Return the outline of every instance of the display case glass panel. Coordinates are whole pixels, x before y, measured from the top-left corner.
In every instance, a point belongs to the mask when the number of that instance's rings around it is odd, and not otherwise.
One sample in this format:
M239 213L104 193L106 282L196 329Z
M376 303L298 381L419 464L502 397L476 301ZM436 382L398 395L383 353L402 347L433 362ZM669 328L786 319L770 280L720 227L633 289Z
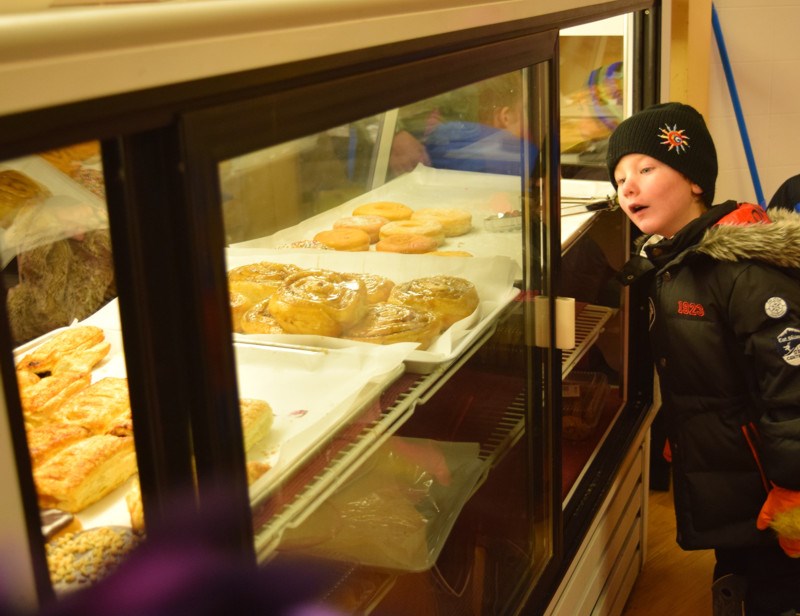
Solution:
M563 356L562 413L562 497L566 507L574 493L580 493L580 483L590 466L597 458L626 403L628 297L614 275L628 259L630 239L626 217L617 208L613 186L608 181L605 158L609 136L631 107L631 27L633 16L628 14L563 30L560 34L560 115L562 175L568 185L592 182L597 187L591 199L564 191L561 200L562 243L559 294L575 299L577 340L574 349L565 351Z
M261 405L260 419L243 427L258 557L311 558L341 571L341 581L328 600L355 613L370 606L381 614L418 600L420 610L501 611L524 593L553 556L552 451L546 438L552 405L548 353L534 345L534 296L550 297L549 174L550 64L543 63L505 72L341 125L221 160L217 167L227 243L225 255L240 402Z
M630 93L632 86L632 13L562 30L560 38L560 87L562 171L565 177L570 177L606 180L605 161L606 143L612 131L631 109Z
M99 142L91 141L0 162L0 200L3 232L1 244L7 315L13 344L17 381L29 453L53 587L59 593L84 588L108 573L140 541L143 524L137 478L137 464L122 337L115 300L116 286Z

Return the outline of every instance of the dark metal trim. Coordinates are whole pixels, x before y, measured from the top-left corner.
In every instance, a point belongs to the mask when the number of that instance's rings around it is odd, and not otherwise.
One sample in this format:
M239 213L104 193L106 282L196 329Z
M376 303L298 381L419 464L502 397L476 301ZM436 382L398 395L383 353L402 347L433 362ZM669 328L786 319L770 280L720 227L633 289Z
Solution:
M496 24L317 58L119 94L0 117L0 160L92 139L107 139L170 125L181 112L261 96L307 84L368 71L380 71L395 65L400 65L514 38L581 24L647 7L651 2L617 0L501 24Z
M182 229L175 213L183 200L179 185L180 175L177 166L177 138L171 131L141 132L133 136L105 141L102 148L109 216L127 373L136 438L137 457L145 517L149 531L168 522L166 503L180 493L189 499L193 491L192 449L188 409L192 406L198 364L204 363L196 348L196 329L191 318L194 308L188 303L186 289L192 285L186 274Z

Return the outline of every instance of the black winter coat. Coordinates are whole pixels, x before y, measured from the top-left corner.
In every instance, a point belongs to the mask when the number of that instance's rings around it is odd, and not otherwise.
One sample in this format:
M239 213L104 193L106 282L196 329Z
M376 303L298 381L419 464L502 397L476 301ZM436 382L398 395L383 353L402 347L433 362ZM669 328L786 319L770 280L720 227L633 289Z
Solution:
M775 541L772 531L757 531L756 521L770 481L787 489L800 490L800 215L786 212L771 213L774 222L766 224L742 224L741 218L763 215L760 208L728 202L714 207L671 238L644 245L645 256L634 257L622 270L623 283L647 285L650 308L650 339L659 379L671 450L678 542L684 549L756 546Z

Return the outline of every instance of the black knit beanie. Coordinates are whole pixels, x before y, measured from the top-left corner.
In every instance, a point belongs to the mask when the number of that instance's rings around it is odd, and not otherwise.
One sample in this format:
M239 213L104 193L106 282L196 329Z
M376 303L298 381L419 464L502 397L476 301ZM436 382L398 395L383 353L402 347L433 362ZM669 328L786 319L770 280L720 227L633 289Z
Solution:
M681 103L665 103L654 105L633 115L619 124L610 137L607 152L607 166L610 180L616 189L617 185L614 178L614 171L619 160L628 153L645 154L666 164L684 175L703 189L702 200L710 207L713 203L718 167L715 146L701 114L692 107Z

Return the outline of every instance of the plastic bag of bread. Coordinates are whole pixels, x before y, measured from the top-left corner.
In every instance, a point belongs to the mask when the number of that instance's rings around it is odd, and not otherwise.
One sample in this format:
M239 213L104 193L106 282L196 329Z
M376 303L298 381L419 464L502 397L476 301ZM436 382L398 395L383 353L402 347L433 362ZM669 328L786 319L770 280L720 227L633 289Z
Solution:
M410 571L423 571L433 566L461 510L481 476L484 463L478 458L479 448L478 443L460 443L398 437L391 437L350 479L299 526L285 532L279 550L391 569Z
M17 257L18 283L8 289L7 306L13 340L18 344L91 315L116 295L110 236L108 230L95 230L74 238L63 239L22 252Z
M15 180L4 191L0 188L0 198L15 198L13 217L0 226L0 256L8 289L8 308L14 342L18 344L91 315L116 294L113 282L113 264L106 206L104 200L73 178L38 156L30 156L3 162L0 171ZM18 282L14 285L11 276L17 274Z

